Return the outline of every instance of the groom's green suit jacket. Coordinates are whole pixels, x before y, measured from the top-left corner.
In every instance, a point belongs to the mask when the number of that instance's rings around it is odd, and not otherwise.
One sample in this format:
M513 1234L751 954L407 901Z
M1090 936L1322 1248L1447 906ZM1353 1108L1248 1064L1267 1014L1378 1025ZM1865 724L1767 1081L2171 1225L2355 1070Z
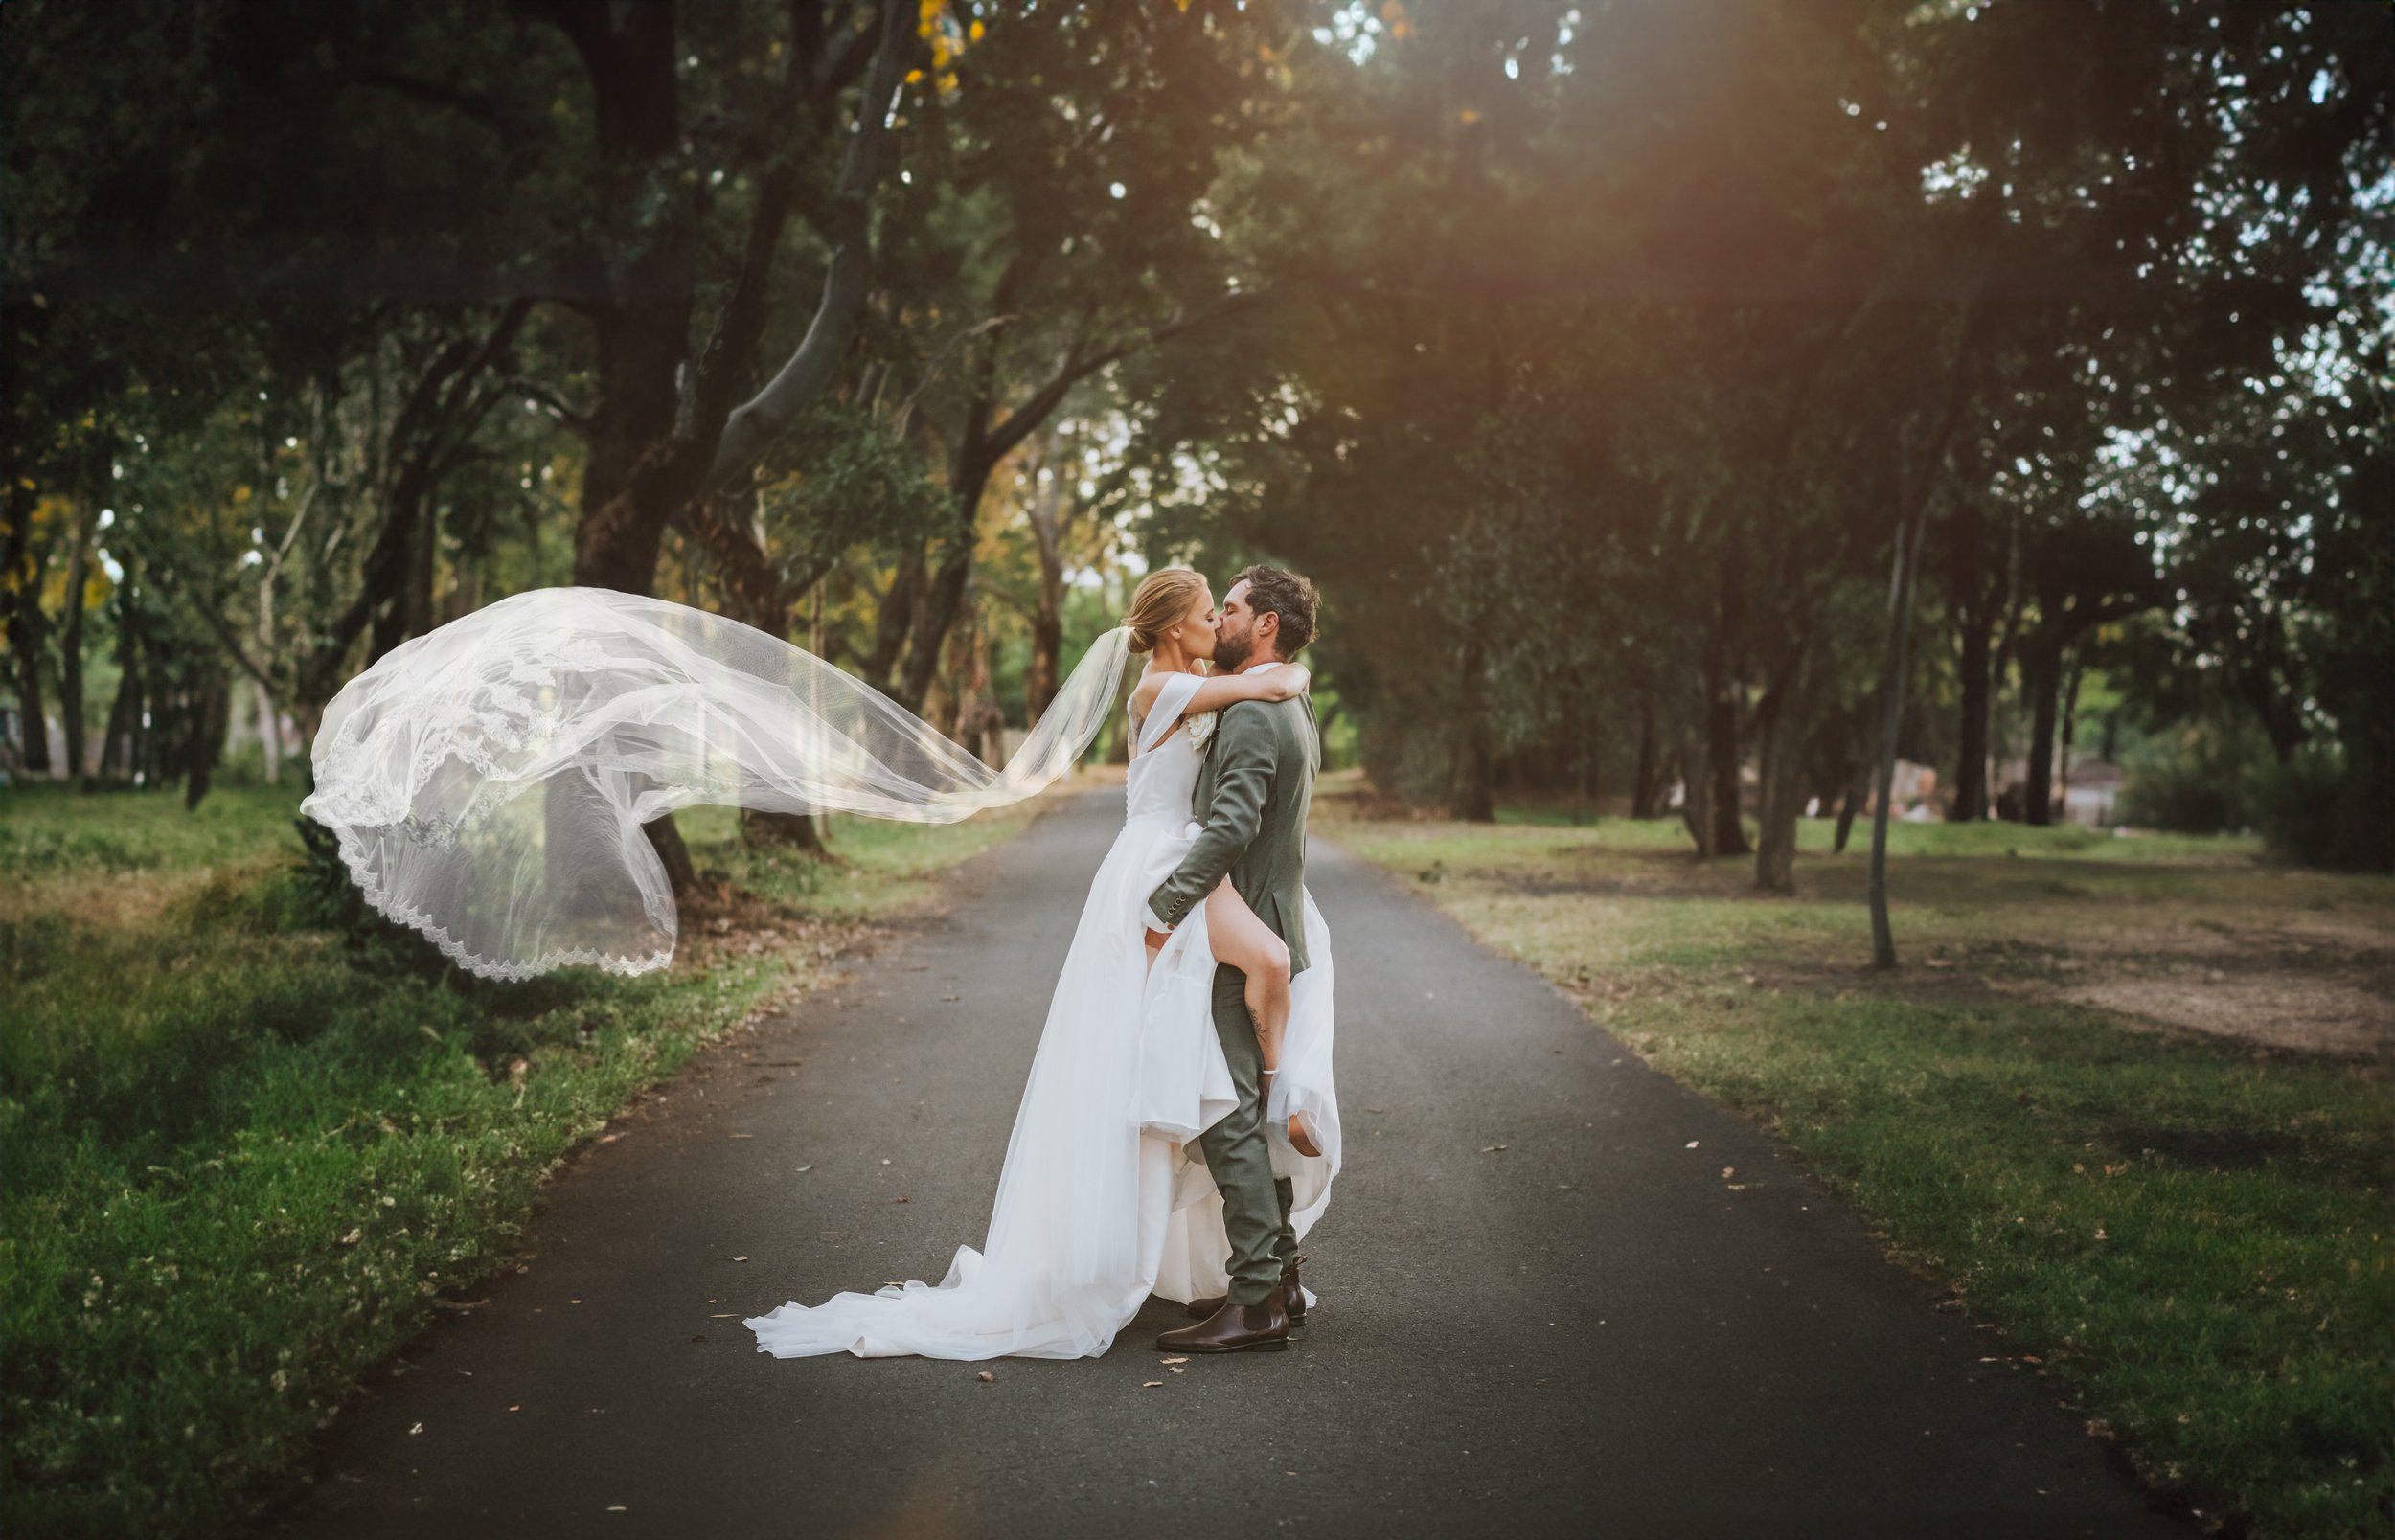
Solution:
M1308 967L1302 896L1307 819L1320 755L1316 725L1309 695L1301 694L1281 702L1241 701L1223 709L1193 794L1193 813L1204 828L1177 869L1150 897L1154 917L1176 928L1227 872L1236 892L1289 949L1292 976Z

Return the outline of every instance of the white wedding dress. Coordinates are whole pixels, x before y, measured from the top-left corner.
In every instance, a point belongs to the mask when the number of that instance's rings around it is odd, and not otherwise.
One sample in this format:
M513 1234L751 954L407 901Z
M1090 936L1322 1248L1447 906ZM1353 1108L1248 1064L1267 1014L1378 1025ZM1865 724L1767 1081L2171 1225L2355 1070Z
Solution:
M1144 723L1133 717L1124 826L1095 875L1056 986L1011 1136L984 1248L959 1245L944 1280L839 1294L812 1308L792 1301L746 1322L762 1351L787 1358L845 1350L861 1357L907 1355L973 1360L1008 1355L1060 1359L1102 1355L1152 1294L1181 1302L1226 1292L1228 1250L1221 1203L1196 1139L1237 1102L1211 1010L1212 958L1202 904L1195 908L1150 964L1143 933L1146 900L1186 854L1199 827L1189 816L1210 716L1172 729L1202 678L1170 675ZM1309 893L1304 905L1309 967L1295 977L1280 1073L1264 1119L1274 1172L1292 1180L1292 1228L1302 1239L1324 1210L1340 1163L1340 1128L1333 1073L1333 965L1329 935ZM1308 1113L1322 1155L1301 1156L1285 1136L1291 1110Z

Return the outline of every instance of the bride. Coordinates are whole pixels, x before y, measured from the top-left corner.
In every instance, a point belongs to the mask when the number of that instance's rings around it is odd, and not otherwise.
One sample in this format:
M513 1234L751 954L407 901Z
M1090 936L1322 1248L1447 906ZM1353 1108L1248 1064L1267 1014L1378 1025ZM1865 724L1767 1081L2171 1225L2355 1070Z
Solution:
M678 924L671 880L646 826L696 802L943 824L1034 795L1071 770L1111 713L1131 652L1152 654L1129 708L1132 740L1123 828L1092 882L1020 1102L984 1246L960 1245L943 1281L841 1294L810 1309L794 1301L748 1322L763 1352L963 1357L1101 1355L1151 1294L1185 1302L1226 1292L1229 1242L1198 1138L1237 1102L1209 1006L1218 961L1245 970L1266 1065L1279 1060L1266 1115L1272 1173L1290 1184L1289 1227L1301 1238L1323 1211L1340 1162L1328 937L1310 895L1303 905L1308 967L1284 985L1276 939L1227 886L1208 896L1152 956L1144 904L1192 844L1191 801L1215 714L1237 700L1283 698L1305 690L1306 672L1289 663L1220 679L1201 672L1220 623L1202 578L1167 568L1144 582L1126 624L1100 636L1003 769L993 770L880 693L782 639L718 615L646 596L578 585L517 593L401 645L346 685L327 708L312 748L314 784L301 810L335 833L342 861L369 902L479 976L516 981L573 963L633 976L671 965ZM1313 1296L1300 1287L1288 1302L1294 1322Z
M1149 896L1188 852L1198 827L1189 818L1202 750L1217 712L1240 700L1286 700L1306 689L1307 672L1293 664L1220 678L1198 671L1213 656L1220 621L1204 578L1186 569L1160 569L1142 583L1126 621L1131 651L1152 653L1128 706L1133 747L1126 778L1126 821L1093 880L1057 985L1014 1126L984 1248L960 1245L944 1280L838 1294L812 1309L794 1301L746 1322L763 1351L787 1357L845 1350L860 1356L916 1355L955 1359L1100 1356L1152 1294L1185 1303L1227 1293L1229 1251L1221 1207L1197 1137L1238 1102L1210 1008L1217 962L1242 970L1267 1069L1278 1066L1266 1134L1275 1174L1292 1182L1291 1227L1301 1238L1323 1210L1340 1155L1332 1063L1332 969L1328 934L1309 895L1305 906L1310 966L1290 981L1289 951L1224 879L1152 956L1144 916ZM1289 1312L1300 1320L1313 1296L1303 1289Z

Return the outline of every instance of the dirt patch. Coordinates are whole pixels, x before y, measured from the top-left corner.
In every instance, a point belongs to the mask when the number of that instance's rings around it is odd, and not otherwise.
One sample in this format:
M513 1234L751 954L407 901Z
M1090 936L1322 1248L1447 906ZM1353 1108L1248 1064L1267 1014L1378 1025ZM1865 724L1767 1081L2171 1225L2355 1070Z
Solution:
M2073 986L2058 991L2061 999L2108 1010L2123 1018L2126 1025L2175 1028L2292 1051L2362 1058L2395 1054L2395 1003L2364 985L2293 972L2227 974L2221 970L2185 969L2165 975L2149 972Z
M2356 1058L2395 1056L2395 954L2384 928L2348 916L2297 916L2268 925L2208 920L2115 932L2094 931L2047 947L2044 978L2013 978L1999 984L2113 1012L2128 1025L2182 1030L2277 1049Z

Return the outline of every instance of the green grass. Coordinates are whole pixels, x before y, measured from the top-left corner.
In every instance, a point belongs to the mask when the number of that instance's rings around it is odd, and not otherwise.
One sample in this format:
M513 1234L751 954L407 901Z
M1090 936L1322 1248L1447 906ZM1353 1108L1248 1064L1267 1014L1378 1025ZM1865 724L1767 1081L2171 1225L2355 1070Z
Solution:
M292 827L299 789L221 785L190 815L172 793L91 796L39 784L0 793L0 1382L9 1467L0 1528L17 1534L217 1535L240 1523L366 1370L423 1327L441 1296L502 1269L541 1180L645 1088L672 1076L692 1051L815 979L845 928L920 901L936 872L1019 830L1029 806L940 827L835 820L833 865L739 847L732 809L690 808L676 819L704 875L732 882L780 927L747 949L696 936L688 914L673 968L632 980L578 967L506 985L461 974L412 933L385 926L354 947L326 928L290 864L303 849Z
M1859 851L1830 858L1824 827L1807 826L1795 899L1754 895L1747 862L1695 863L1676 825L1334 821L1325 832L1419 885L1490 944L1518 954L1578 997L1593 1016L1653 1065L1768 1127L1877 1229L1897 1260L1946 1284L2113 1434L2153 1482L2246 1513L2260 1538L2388 1534L2395 1483L2394 1100L2385 1061L2260 1050L2232 1036L2150 1030L2066 998L2080 981L2110 969L2267 969L2289 988L2380 969L2395 933L2395 882L2262 867L2249 842L2101 837L2068 829L1900 827L1891 877L1902 970L1871 974Z

